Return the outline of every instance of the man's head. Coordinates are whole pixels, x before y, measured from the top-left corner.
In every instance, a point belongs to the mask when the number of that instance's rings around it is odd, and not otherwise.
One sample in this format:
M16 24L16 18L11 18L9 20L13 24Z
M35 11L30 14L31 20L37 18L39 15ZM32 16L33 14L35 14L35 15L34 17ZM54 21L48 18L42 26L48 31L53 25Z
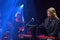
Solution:
M47 14L48 18L52 18L57 17L55 8L51 7L47 10Z
M16 18L21 20L22 19L22 15L19 13L18 12L15 16Z

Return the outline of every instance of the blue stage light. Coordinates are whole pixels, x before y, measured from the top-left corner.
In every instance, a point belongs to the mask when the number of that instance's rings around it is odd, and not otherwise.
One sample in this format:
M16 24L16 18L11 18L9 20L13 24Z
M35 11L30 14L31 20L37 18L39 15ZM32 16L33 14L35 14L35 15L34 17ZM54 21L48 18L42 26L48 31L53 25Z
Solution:
M24 6L23 3L20 7L21 8L25 7Z

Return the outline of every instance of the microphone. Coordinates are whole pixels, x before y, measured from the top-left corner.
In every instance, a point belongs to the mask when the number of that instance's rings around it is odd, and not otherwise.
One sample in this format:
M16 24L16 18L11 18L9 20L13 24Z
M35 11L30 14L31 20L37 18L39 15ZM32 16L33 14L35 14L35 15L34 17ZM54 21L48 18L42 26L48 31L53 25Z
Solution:
M34 22L34 18L31 18L30 22L29 20L28 23L27 22L26 26L32 22L33 20Z
M32 21L34 21L34 18L32 18Z

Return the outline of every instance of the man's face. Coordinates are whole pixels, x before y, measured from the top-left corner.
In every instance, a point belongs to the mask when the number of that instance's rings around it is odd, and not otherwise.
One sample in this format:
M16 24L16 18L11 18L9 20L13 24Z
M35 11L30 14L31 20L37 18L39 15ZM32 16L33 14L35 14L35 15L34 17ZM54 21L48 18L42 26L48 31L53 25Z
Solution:
M17 14L17 18L19 19L23 19L22 18L21 14Z
M47 11L47 14L48 18L53 18L53 16L54 16L52 11Z

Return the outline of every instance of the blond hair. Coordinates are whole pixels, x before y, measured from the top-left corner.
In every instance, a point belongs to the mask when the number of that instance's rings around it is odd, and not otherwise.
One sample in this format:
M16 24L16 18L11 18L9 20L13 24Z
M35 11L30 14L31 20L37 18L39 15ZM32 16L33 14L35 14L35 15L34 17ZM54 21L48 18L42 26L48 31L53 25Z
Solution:
M56 13L56 11L54 7L50 7L47 11L49 11L53 12L54 17L58 19L59 19Z

